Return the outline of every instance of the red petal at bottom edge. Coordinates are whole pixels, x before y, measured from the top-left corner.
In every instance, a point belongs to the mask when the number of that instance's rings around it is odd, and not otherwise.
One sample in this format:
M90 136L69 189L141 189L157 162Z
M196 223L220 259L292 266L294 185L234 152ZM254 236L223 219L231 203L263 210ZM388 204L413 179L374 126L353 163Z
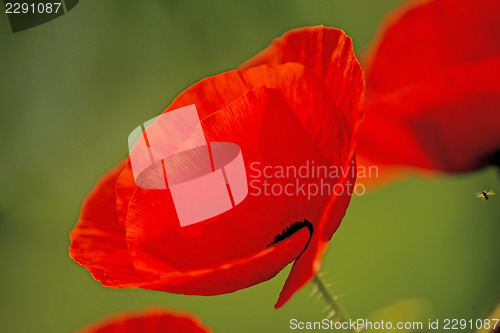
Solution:
M209 333L213 332L208 327L204 326L198 318L189 313L179 312L164 308L148 308L141 311L122 312L89 325L82 329L77 331L77 333L111 333L115 332L126 333L134 333L138 332L147 333L167 332L184 333Z

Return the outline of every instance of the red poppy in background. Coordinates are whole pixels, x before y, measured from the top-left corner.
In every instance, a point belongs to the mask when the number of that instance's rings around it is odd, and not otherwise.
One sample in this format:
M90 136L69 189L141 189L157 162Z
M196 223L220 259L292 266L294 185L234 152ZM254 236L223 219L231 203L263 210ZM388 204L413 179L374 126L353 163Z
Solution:
M129 163L125 160L104 176L85 200L77 226L71 233L70 256L78 263L86 267L96 279L107 287L128 288L138 287L183 294L213 295L231 292L257 284L273 277L288 264L296 261L275 306L280 307L299 289L311 280L320 269L322 256L330 239L340 224L350 200L350 193L346 191L340 195L317 195L309 199L302 196L248 195L243 202L227 212L202 222L181 228L168 190L147 190L136 186ZM364 88L363 74L353 52L351 40L340 30L322 27L291 30L242 68L204 79L181 93L165 112L196 103L207 142L233 142L241 148L248 176L250 163L257 162L266 166L301 166L312 160L318 165L352 168L354 164L353 131L359 119L358 107ZM330 185L354 183L355 173L349 172L338 177L329 179Z
M491 164L499 164L500 136L500 0L435 0L431 1L413 1L390 15L376 42L371 48L368 58L364 66L367 87L364 108L366 118L360 128L357 149L358 155L367 160L362 163L382 165L402 165L448 172L465 172L475 170Z
M171 333L210 333L213 331L201 323L200 319L188 313L181 313L162 308L148 308L141 311L129 312L123 312L104 319L100 321L89 325L77 331L76 333L156 333L160 332Z

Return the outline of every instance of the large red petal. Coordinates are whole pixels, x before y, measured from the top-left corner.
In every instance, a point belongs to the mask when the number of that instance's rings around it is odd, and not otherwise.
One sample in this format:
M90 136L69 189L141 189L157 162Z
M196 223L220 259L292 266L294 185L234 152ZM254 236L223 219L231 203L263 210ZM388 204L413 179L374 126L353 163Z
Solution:
M455 69L464 65L469 65L500 56L500 23L497 18L500 10L500 3L495 0L478 0L474 1L462 0L418 0L410 1L389 15L370 51L364 67L368 86L366 91L374 91L378 93L392 92L418 83L422 81L432 81L449 77L448 70Z
M365 106L366 118L360 130L358 152L371 163L405 165L454 172L470 171L491 163L491 158L500 148L500 115L497 111L500 105L500 26L497 15L500 10L500 2L493 0L465 1L460 0L415 1L409 6L404 6L392 15L378 41L374 46L366 62L367 90Z

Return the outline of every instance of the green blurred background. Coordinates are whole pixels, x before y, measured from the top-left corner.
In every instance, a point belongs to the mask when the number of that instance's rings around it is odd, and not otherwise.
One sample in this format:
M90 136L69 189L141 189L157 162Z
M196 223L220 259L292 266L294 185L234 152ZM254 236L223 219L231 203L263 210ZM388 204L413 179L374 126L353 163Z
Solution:
M69 233L76 223L82 201L99 177L127 154L127 136L138 124L157 115L185 88L204 77L232 69L291 28L320 24L342 28L352 37L359 56L371 40L382 17L399 2L395 0L249 1L196 1L192 0L138 1L108 1L86 0L58 19L34 28L13 34L5 14L0 14L0 134L1 140L0 191L0 332L70 332L103 317L125 309L139 309L153 304L193 312L216 332L289 332L290 318L306 321L322 320L324 303L308 296L312 287L306 287L278 312L273 307L290 267L270 281L232 294L211 297L182 296L146 290L117 290L104 288L82 267L68 257ZM329 279L336 283L330 288L341 296L345 307L354 318L363 318L392 304L407 300L386 316L408 317L417 306L423 318L486 318L500 299L499 266L500 196L484 202L474 197L474 192L493 188L499 192L499 175L493 168L464 176L407 180L353 200L341 227L334 237L323 263Z

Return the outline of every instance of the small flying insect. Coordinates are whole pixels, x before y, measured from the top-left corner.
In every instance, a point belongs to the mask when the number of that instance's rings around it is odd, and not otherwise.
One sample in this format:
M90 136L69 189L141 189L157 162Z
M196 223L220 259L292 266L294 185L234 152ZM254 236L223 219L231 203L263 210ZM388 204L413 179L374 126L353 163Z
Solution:
M490 196L496 195L494 194L496 193L492 190L488 191L476 192L476 195L477 197L482 199L483 200L488 200Z

